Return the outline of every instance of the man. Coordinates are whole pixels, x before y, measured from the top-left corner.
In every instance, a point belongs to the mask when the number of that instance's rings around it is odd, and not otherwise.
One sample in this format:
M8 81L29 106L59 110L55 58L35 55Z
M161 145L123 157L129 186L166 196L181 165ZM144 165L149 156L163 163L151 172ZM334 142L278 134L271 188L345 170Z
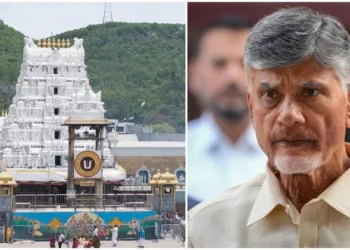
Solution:
M185 245L186 235L186 222L184 217L180 217L180 222L181 236L183 241L182 243L183 247Z
M178 213L176 213L174 219L174 224L179 224L179 217Z
M97 226L95 226L94 225L93 236L97 236L98 238L98 230Z
M59 248L62 248L62 244L66 241L66 239L63 233L61 232L59 232L58 237L58 244Z
M112 241L113 247L117 246L118 240L117 242L118 234L118 226L116 225L111 229L112 235Z
M189 214L189 246L194 247L350 247L349 231L350 219L350 200L347 196L350 185L350 145L344 143L345 128L350 126L350 107L348 85L350 81L350 37L344 27L333 17L317 13L305 8L291 8L280 10L262 19L253 29L247 41L244 59L248 80L248 96L249 108L259 144L268 157L266 175L258 176L254 181L235 187L213 200L197 206Z
M139 233L138 248L144 248L145 238L145 232L143 228L141 228Z
M191 91L196 97L202 107L203 115L197 120L190 122L188 128L188 152L187 156L189 176L188 187L189 196L188 203L189 209L201 201L211 198L216 195L235 185L241 184L250 179L263 170L262 163L266 161L266 157L259 147L250 120L246 96L247 85L243 65L244 46L251 29L251 24L243 19L237 18L222 17L206 27L200 34L190 65L190 77L189 86Z
M92 241L92 246L95 248L100 248L101 244L100 240L98 236L93 236Z

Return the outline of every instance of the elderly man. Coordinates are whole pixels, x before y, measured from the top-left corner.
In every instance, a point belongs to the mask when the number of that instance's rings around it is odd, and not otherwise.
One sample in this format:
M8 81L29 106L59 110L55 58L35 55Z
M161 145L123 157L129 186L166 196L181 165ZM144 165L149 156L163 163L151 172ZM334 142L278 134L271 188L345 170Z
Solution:
M188 208L190 209L199 202L210 199L223 192L234 185L242 184L252 178L257 174L264 172L264 167L260 162L266 162L266 157L259 146L250 119L246 95L247 83L243 66L244 47L252 27L251 23L239 17L231 17L223 16L211 23L202 30L193 51L193 58L189 67L190 78L189 87L191 91L196 97L204 111L200 118L189 123L188 130L187 146L188 194Z
M211 201L200 204L189 212L189 246L194 247L350 247L350 200L347 194L350 189L350 146L344 143L345 128L350 126L350 106L348 94L348 84L350 80L350 37L342 24L332 17L314 12L305 8L292 8L280 10L262 19L253 29L246 43L244 62L248 78L248 104L259 144L268 157L266 175L260 176L248 183L233 188Z

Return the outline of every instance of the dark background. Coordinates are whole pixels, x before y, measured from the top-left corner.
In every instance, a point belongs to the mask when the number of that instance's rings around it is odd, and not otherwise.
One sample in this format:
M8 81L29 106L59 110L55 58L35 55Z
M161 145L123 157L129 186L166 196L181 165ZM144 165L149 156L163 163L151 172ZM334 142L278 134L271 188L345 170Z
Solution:
M288 2L280 3L242 3L238 2L236 3L188 3L188 19L187 23L188 27L188 35L189 43L188 56L190 60L193 42L196 31L203 26L221 15L230 14L236 14L247 18L255 23L263 17L283 7L289 7L304 6L325 14L331 15L337 18L345 25L348 30L350 30L350 3L326 3L328 2L320 3L286 3ZM200 114L200 110L193 96L188 91L188 121L197 118Z

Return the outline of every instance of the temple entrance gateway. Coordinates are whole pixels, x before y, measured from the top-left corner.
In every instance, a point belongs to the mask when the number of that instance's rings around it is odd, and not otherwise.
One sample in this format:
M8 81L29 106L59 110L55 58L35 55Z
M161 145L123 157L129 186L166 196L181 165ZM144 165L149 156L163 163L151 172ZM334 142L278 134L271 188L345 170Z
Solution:
M68 120L62 125L68 126L69 135L68 142L68 155L67 192L68 206L71 207L81 204L82 201L77 201L76 192L77 188L75 187L79 185L79 190L83 195L87 190L91 194L95 194L90 198L81 196L81 199L89 199L87 202L91 205L99 206L103 206L103 173L102 160L104 136L104 128L109 124L108 120L100 116L94 116L94 114L89 114L89 109L90 105L89 98L84 98L78 106L76 112L72 113ZM84 150L80 151L75 149L74 145L76 140L84 141L85 140L94 141L94 147L89 150ZM78 135L74 132L83 127L89 127L89 129L94 131L94 133L83 133ZM89 93L90 87L87 82L85 88L87 96Z

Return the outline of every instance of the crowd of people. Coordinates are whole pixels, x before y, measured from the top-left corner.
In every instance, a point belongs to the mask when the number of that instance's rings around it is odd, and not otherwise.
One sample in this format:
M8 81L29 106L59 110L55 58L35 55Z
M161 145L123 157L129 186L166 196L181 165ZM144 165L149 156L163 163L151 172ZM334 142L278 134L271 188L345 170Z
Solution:
M98 229L95 225L94 228L92 235L93 235L89 240L85 240L83 237L78 239L78 237L74 235L72 238L72 248L78 248L80 244L81 245L85 248L100 248L101 244L98 232ZM70 241L67 237L63 232L59 232L57 235L53 234L50 239L49 244L50 244L50 248L56 248L56 243L57 241L58 248L62 248L62 245L66 245L67 248L70 248ZM116 225L111 227L113 228L111 230L112 234L112 241L113 247L116 247L118 242L117 243L118 233L118 226Z
M49 243L51 248L56 248L56 242L58 248L62 248L62 246L66 245L66 248L70 248L70 242L72 242L72 248L78 248L80 244L85 248L100 248L101 246L98 227L94 226L92 233L92 237L87 240L83 237L79 238L74 234L71 241L63 232L58 232L58 234L53 234L50 239ZM137 234L137 248L144 248L145 244L146 235L145 230L141 227ZM183 230L181 230L181 236L183 239L183 243L185 240L185 222L184 218L176 214L175 217L170 219L170 214L167 215L168 220L175 220L178 222L175 224L179 224L183 225ZM110 231L111 233L112 247L117 247L118 243L118 225L112 225Z

